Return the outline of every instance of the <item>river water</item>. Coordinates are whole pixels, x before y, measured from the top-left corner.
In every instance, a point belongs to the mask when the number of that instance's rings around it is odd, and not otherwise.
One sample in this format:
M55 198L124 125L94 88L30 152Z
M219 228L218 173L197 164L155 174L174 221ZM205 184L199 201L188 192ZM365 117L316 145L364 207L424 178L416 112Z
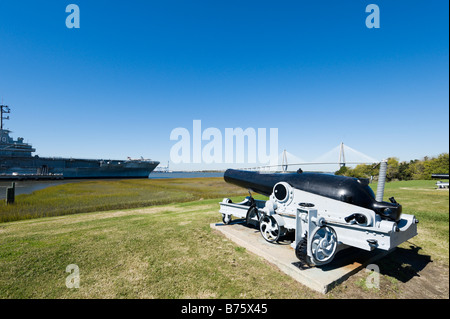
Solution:
M14 181L15 185L15 195L25 194L29 194L35 191L43 189L49 187L69 183L74 183L84 181L88 181L85 179L72 179L68 180L48 180L38 181L32 180L18 181ZM223 177L223 172L169 172L166 173L162 172L152 172L149 177L151 179L184 178L209 177ZM12 185L12 181L0 181L0 198L1 200L6 198L6 189ZM108 181L115 180L121 180L119 179L108 179Z

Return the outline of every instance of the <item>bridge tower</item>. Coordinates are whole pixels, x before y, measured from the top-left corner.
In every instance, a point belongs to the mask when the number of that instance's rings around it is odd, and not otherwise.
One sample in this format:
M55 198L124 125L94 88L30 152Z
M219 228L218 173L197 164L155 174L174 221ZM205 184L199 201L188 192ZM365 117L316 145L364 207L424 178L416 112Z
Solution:
M344 149L344 144L342 141L340 145L339 159L339 163L340 167L345 167L346 165Z

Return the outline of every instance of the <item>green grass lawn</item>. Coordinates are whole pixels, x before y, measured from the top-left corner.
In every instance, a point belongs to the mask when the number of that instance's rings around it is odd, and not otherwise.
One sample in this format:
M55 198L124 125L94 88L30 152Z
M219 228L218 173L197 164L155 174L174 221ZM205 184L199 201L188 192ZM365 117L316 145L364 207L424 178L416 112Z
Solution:
M384 200L388 202L388 198L394 196L397 201L403 205L403 213L415 215L419 222L418 227L422 236L416 237L415 242L417 245L426 247L435 250L434 257L445 260L448 264L449 256L449 192L447 189L435 190L435 181L428 180L426 181L400 181L388 183L386 185ZM372 186L376 192L376 184Z
M100 182L91 182L61 185L18 197L15 216L26 213L28 217L62 215L0 223L0 298L349 298L403 298L415 279L403 284L401 275L415 267L407 264L400 257L419 247L417 255L432 259L427 267L448 270L443 275L447 289L442 298L448 298L449 217L449 191L434 190L434 181L391 182L386 185L386 198L393 196L404 206L404 213L415 214L419 220L419 235L401 246L401 254L392 253L380 263L383 270L380 290L369 291L362 285L363 275L356 275L324 296L301 285L262 259L250 253L212 230L208 224L221 221L218 204L222 197L229 197L237 201L246 195L246 191L227 184L220 179L191 179L112 182L102 186ZM80 289L68 289L65 284L68 275L65 271L68 264L76 264L80 271ZM91 209L101 211L86 213ZM77 200L70 198L77 193ZM135 208L140 205L152 207Z

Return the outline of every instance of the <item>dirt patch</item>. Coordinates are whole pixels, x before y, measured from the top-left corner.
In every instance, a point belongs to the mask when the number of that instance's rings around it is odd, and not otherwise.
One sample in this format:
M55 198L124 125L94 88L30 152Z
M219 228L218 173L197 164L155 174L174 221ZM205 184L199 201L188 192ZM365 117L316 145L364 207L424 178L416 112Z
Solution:
M176 212L187 211L185 212L200 211L212 208L211 207L211 205L200 205L196 206L188 207L180 206L182 207L174 206L165 206L153 207L141 209L134 209L129 211L130 214L150 214L166 212Z
M400 187L399 189L405 190L420 191L434 191L437 189L422 188L406 187Z
M449 298L449 271L448 267L436 262L431 262L415 276L405 283L400 284L400 297L407 299L434 299Z
M351 299L355 298L366 299L392 299L396 298L401 299L449 299L449 271L448 267L445 263L437 261L433 261L430 256L419 254L417 250L412 247L409 249L399 248L376 263L380 270L380 274L379 289L367 288L366 281L370 272L362 270L343 283L339 286L332 290L331 295L338 298L342 298Z

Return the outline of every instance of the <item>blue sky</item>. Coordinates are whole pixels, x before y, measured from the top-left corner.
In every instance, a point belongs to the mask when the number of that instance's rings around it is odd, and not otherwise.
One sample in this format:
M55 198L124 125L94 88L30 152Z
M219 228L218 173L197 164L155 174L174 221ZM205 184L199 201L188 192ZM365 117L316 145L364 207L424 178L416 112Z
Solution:
M393 156L406 160L448 152L449 131L449 36L448 1L151 1L17 1L0 2L0 97L13 110L7 125L15 138L20 136L33 145L40 156L66 156L88 158L108 158L145 157L167 162L174 142L169 139L171 131L178 126L192 130L193 120L202 120L202 128L215 127L224 132L225 128L278 128L280 153L284 148L304 160L313 160L343 142L355 149L378 159ZM80 29L67 29L65 7L72 2L80 7ZM365 7L372 2L380 7L380 29L367 29ZM183 169L214 168L206 165L179 165Z

